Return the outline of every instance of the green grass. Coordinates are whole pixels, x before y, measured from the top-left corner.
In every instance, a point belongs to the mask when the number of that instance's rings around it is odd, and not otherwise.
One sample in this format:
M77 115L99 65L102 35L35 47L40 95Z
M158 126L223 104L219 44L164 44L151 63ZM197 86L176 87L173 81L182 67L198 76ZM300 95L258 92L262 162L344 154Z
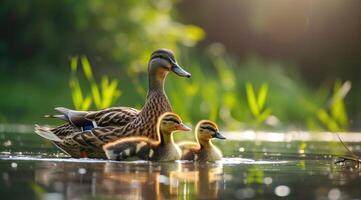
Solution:
M82 88L77 74L78 64L78 57L72 57L70 62L71 72L70 82L69 80L73 103L76 110L88 110L93 105L97 109L104 109L112 106L119 97L121 95L121 91L119 89L119 81L115 79L110 80L108 76L104 75L102 77L100 83L97 83L93 74L93 71L88 59L83 55L80 60L82 68L83 75L85 78L87 87L89 92L85 92Z

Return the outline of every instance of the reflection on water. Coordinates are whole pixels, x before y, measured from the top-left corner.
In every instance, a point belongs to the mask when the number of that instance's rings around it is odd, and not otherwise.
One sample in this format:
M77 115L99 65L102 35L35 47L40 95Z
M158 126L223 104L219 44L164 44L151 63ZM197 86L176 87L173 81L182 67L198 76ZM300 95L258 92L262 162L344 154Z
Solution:
M39 158L23 156L15 157L0 155L0 168L1 172L0 191L3 199L130 199L134 200L141 199L249 199L253 198L270 199L285 197L292 199L348 199L361 196L359 185L361 181L361 171L352 171L343 169L333 165L333 159L328 157L306 156L299 158L294 157L285 161L267 157L263 160L257 161L251 159L233 158L227 158L218 163L204 163L182 162L158 163L142 161L126 162L112 162L101 160L60 158L55 159L49 158Z
M14 157L9 167L4 166L2 161L1 169L5 178L1 181L6 185L12 187L30 187L38 197L48 197L62 199L70 199L96 197L130 199L134 200L139 199L176 199L180 198L215 199L219 198L219 191L223 186L222 178L223 174L222 163L204 164L175 162L167 163L135 162L111 162L92 160L84 160L80 162L61 162L61 159L35 159L20 157ZM18 174L26 173L22 178L26 178L30 184L22 183ZM32 159L35 163L27 163ZM7 157L2 159L10 161ZM10 193L4 192L10 197Z

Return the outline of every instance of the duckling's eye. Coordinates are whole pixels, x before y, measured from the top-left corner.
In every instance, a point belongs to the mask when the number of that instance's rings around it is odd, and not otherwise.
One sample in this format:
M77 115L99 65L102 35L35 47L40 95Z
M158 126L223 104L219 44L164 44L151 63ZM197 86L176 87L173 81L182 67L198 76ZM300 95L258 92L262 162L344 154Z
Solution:
M202 133L202 134L206 132L206 130L202 128L200 129L200 133Z

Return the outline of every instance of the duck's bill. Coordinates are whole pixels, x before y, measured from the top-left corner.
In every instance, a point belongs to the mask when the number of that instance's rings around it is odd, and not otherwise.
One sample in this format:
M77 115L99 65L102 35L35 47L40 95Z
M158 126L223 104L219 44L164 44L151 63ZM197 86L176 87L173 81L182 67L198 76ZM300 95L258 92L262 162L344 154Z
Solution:
M220 132L216 132L213 136L213 138L224 139L226 139L226 137L222 134Z
M176 127L177 130L182 131L191 131L192 129L182 123L180 124Z
M172 63L172 66L171 71L178 75L178 76L190 78L191 76L191 74L186 71L182 68L176 63Z

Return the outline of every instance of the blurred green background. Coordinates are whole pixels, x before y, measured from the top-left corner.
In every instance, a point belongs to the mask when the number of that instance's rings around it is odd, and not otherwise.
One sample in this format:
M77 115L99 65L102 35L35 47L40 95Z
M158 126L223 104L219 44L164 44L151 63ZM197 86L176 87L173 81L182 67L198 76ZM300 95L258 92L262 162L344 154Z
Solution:
M243 129L335 131L361 131L361 83L360 78L361 46L361 0L311 0L307 1L285 0L243 0L197 0L136 0L111 1L91 0L85 1L67 0L51 1L29 0L21 1L5 0L0 2L0 123L32 124L37 123L57 123L41 116L53 112L53 107L60 106L81 109L97 109L117 105L141 108L145 99L147 84L146 66L151 52L159 48L168 48L174 51L179 64L192 73L192 79L183 79L170 74L167 79L166 90L174 109L187 122L195 124L198 120L206 118L214 120L227 130L238 130Z

